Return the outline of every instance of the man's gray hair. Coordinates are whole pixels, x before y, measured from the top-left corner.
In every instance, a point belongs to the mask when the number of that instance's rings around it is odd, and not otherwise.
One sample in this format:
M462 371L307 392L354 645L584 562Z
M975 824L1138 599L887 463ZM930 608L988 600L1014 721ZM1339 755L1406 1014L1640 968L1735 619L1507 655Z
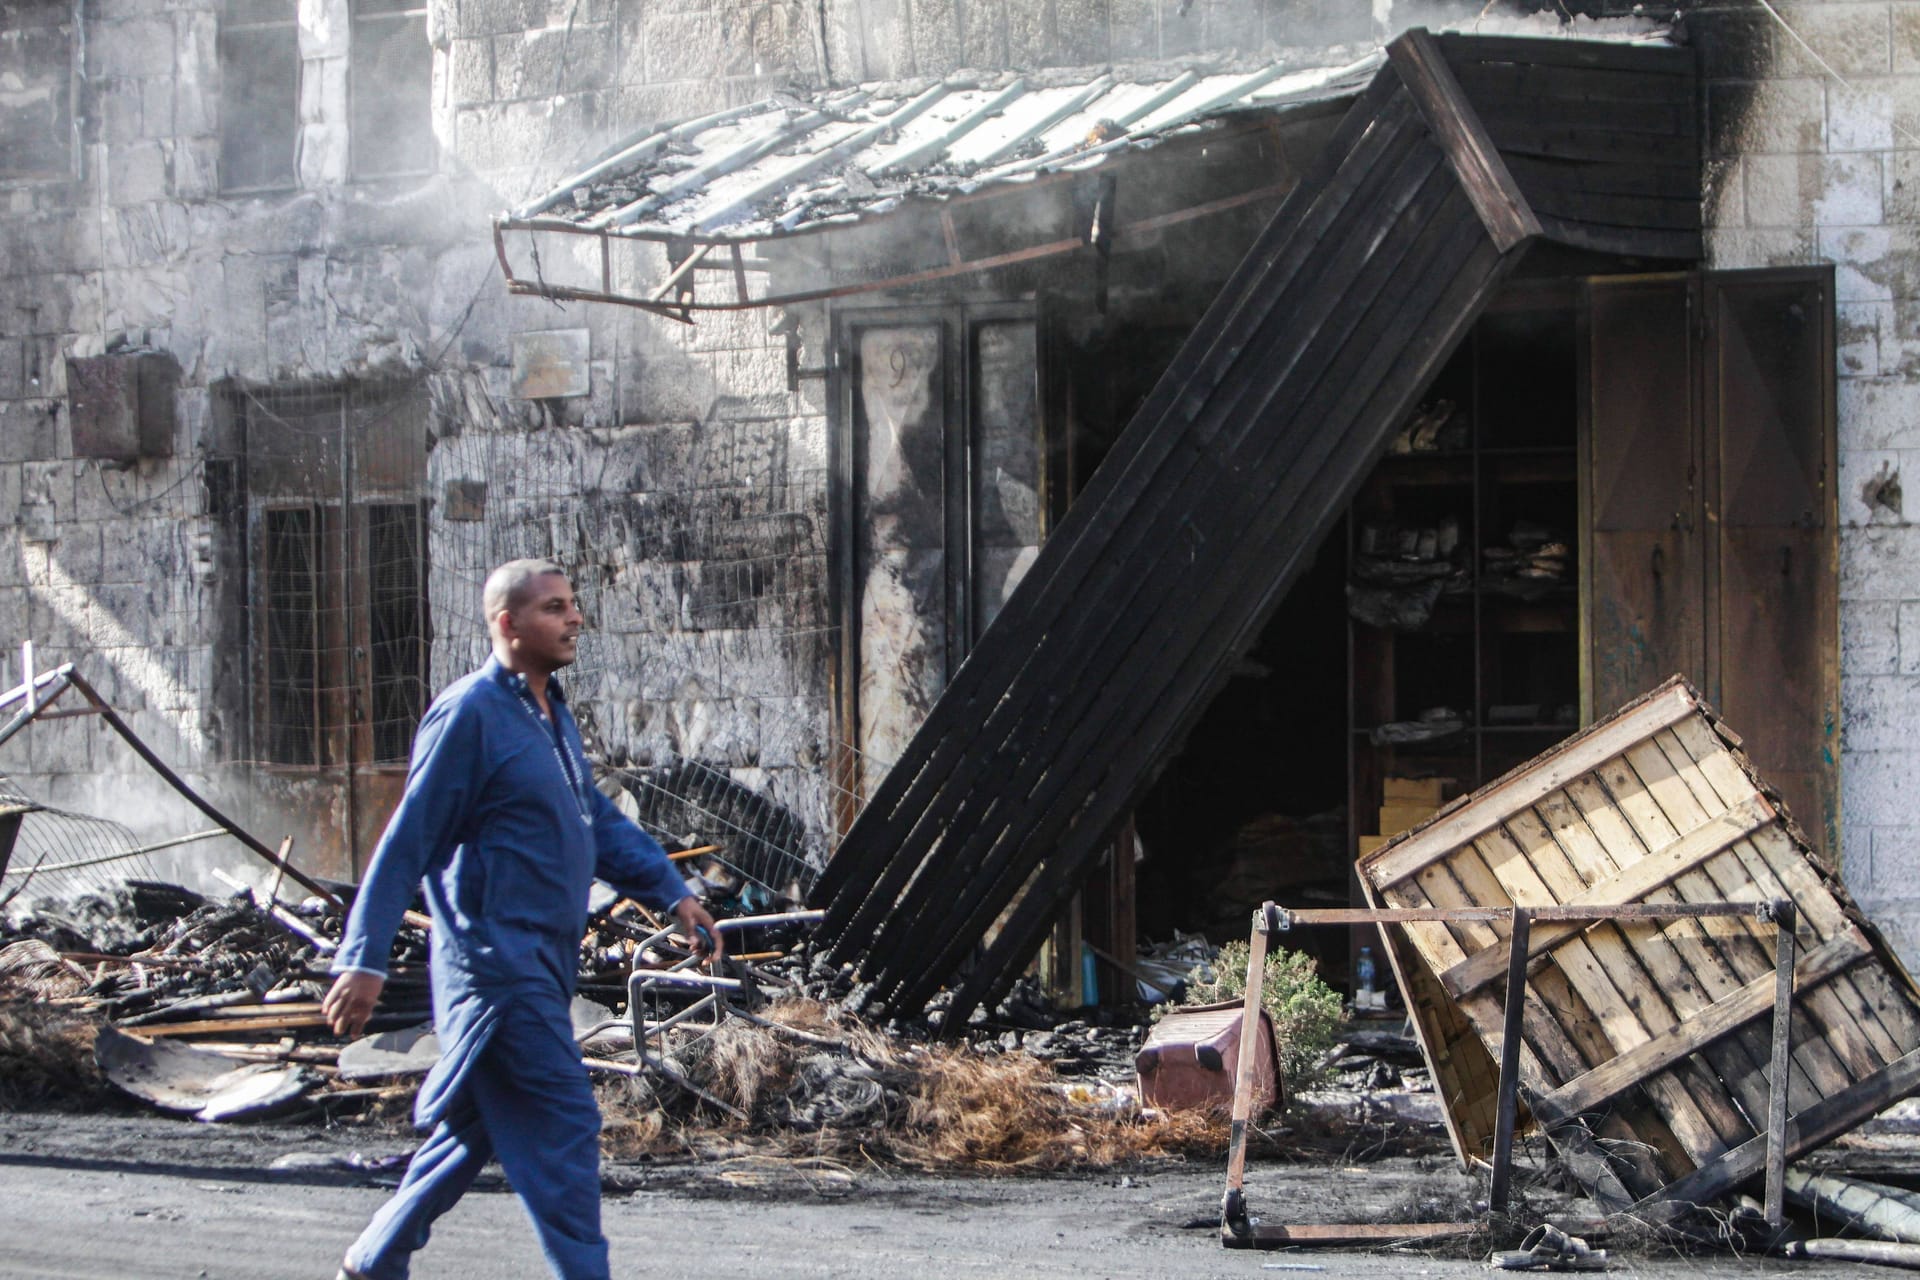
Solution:
M568 576L565 568L551 559L537 558L525 558L509 561L499 566L488 576L483 589L483 614L489 625L503 611L516 610L527 602L533 582L538 578L549 575Z

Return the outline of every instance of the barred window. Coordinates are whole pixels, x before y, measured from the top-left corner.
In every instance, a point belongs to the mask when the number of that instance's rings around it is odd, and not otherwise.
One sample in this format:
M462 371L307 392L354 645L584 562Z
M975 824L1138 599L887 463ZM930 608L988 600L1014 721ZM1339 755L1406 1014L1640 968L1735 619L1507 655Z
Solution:
M237 393L234 406L245 436L252 545L253 743L266 764L319 769L405 763L428 699L429 657L427 507L418 495L424 480L424 409L417 386L307 387Z
M426 700L427 644L424 512L419 502L362 503L353 508L351 528L342 530L338 505L268 508L261 519L263 736L269 763L296 766L405 763ZM344 574L336 568L344 561L352 567Z

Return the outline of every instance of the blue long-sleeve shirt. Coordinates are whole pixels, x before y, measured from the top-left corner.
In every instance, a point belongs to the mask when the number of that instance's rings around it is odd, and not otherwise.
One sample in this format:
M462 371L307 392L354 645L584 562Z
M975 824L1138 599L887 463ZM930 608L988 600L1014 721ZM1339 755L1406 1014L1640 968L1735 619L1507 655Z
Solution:
M403 796L376 847L348 919L332 968L385 974L392 938L417 888L423 885L434 921L431 957L435 1019L444 1057L420 1097L422 1123L459 1082L466 1062L483 1047L499 1007L510 1000L535 1000L564 1024L575 985L590 884L596 878L663 912L686 896L685 886L660 844L624 816L594 787L580 738L557 679L546 685L552 719L542 717L524 678L492 661L442 691L421 721Z

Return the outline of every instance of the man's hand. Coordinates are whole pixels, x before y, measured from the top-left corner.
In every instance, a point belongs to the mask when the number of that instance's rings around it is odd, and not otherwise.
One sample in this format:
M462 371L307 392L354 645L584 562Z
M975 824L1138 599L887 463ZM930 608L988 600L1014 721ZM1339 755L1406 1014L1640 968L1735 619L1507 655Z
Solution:
M385 982L383 975L357 971L349 971L340 973L321 1003L321 1011L336 1035L349 1038L358 1037L366 1027Z
M673 912L694 949L705 957L705 963L710 969L725 958L725 941L713 918L694 896L689 895L680 899L673 908Z

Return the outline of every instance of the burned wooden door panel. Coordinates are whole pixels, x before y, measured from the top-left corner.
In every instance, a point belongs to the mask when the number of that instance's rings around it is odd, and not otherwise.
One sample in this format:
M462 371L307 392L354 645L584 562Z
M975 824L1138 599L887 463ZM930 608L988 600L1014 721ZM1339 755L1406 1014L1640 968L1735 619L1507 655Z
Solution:
M1775 783L1816 848L1831 856L1838 850L1838 590L1832 278L1830 269L1713 273L1705 275L1705 438L1710 476L1709 515L1718 529L1716 609L1711 615L1710 695L1744 734L1756 768Z
M1831 280L1826 270L1769 270L1591 284L1590 291L1589 454L1589 714L1626 702L1673 673L1687 674L1735 722L1747 726L1756 764L1781 790L1819 849L1837 848L1838 627Z
M0 877L5 876L25 814L25 809L15 808L5 812L0 812Z
M837 339L847 358L842 403L840 536L849 550L838 580L843 599L836 607L845 630L838 732L858 801L864 802L920 725L952 674L1031 564L1047 526L1047 449L1039 406L1037 326L1030 307L979 306L847 312Z
M1037 326L1030 321L989 321L974 326L971 344L974 356L970 404L971 500L971 638L976 640L1009 597L1038 554L1045 528L1046 456L1037 407Z
M946 391L944 328L938 324L863 327L856 338L854 385L855 472L858 478L854 516L858 681L856 745L861 756L861 794L869 794L890 762L898 756L946 683L947 580L944 426Z
M1587 476L1590 523L1588 564L1589 672L1586 716L1626 703L1676 673L1704 680L1703 592L1705 563L1702 540L1688 281L1684 275L1618 283L1595 281L1590 285Z

